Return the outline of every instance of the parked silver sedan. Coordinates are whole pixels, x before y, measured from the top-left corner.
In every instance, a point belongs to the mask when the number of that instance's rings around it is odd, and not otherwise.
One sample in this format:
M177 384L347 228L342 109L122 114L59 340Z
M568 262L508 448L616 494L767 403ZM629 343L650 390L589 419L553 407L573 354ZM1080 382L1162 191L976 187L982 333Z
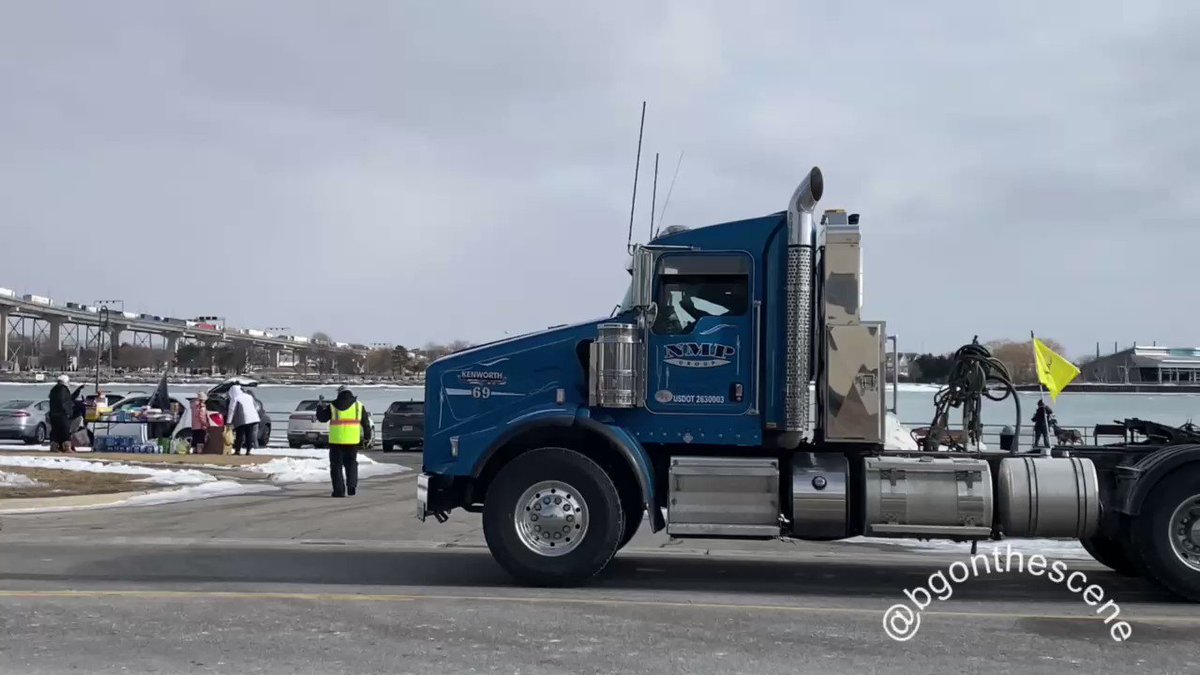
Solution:
M49 406L48 400L37 401L29 400L8 400L0 403L0 438L7 439L19 439L28 444L41 444L45 442L49 433L49 424L46 418Z

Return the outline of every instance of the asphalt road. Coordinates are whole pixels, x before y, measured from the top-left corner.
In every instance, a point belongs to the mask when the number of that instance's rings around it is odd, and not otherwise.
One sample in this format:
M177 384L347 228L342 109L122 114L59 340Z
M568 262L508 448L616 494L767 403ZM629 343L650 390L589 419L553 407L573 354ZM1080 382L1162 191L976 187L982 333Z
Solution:
M1120 644L1080 596L1043 578L1013 573L979 577L956 587L953 598L929 606L914 638L896 643L883 633L883 611L965 553L920 554L859 544L741 544L677 541L643 532L590 587L571 589L516 588L483 548L477 517L459 513L446 525L415 522L412 477L367 481L356 499L330 500L323 486L181 504L3 517L0 521L0 673L118 672L420 673L510 672L533 673L600 672L731 673L1200 672L1200 608L1174 601L1137 580L1121 578L1092 563L1068 561L1117 602L1133 634Z

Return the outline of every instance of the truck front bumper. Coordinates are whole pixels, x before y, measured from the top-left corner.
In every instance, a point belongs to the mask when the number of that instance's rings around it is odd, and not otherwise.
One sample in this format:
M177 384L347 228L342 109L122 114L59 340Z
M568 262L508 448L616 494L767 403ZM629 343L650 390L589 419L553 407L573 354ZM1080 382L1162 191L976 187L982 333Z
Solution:
M430 516L435 517L438 522L445 522L448 518L448 512L456 506L452 490L454 483L449 477L427 473L423 473L418 476L417 483L417 518L423 522Z

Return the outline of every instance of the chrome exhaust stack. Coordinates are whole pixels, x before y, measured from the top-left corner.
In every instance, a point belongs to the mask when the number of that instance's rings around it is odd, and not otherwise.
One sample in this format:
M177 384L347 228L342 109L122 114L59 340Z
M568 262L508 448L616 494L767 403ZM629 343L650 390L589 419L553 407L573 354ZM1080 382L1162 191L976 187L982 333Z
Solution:
M812 379L811 364L813 330L814 288L813 272L814 250L814 210L823 193L823 177L819 168L815 166L797 187L790 200L787 213L788 236L786 281L787 285L786 334L785 413L783 431L787 432L782 442L787 446L796 447L808 428L810 410L809 385Z

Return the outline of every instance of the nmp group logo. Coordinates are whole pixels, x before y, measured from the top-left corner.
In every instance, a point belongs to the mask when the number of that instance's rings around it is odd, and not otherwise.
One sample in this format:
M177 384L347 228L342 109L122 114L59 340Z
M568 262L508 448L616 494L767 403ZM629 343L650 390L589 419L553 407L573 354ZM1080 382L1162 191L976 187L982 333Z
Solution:
M1054 584L1065 584L1068 590L1080 596L1087 605L1095 608L1095 614L1103 618L1104 625L1109 627L1110 636L1116 642L1124 642L1132 636L1132 625L1118 618L1121 613L1119 605L1112 599L1106 599L1104 589L1095 584L1089 584L1086 574L1080 571L1073 571L1061 560L1048 561L1042 554L1030 554L1027 559L1021 552L1014 552L1010 543L1003 557L999 548L993 548L991 557L983 553L972 556L966 561L953 562L945 571L939 569L927 578L925 585L903 591L908 601L894 604L885 611L883 618L883 628L886 635L897 642L904 642L913 638L920 629L922 612L935 601L945 601L953 597L954 586L982 574L1017 572L1039 577L1045 576Z

